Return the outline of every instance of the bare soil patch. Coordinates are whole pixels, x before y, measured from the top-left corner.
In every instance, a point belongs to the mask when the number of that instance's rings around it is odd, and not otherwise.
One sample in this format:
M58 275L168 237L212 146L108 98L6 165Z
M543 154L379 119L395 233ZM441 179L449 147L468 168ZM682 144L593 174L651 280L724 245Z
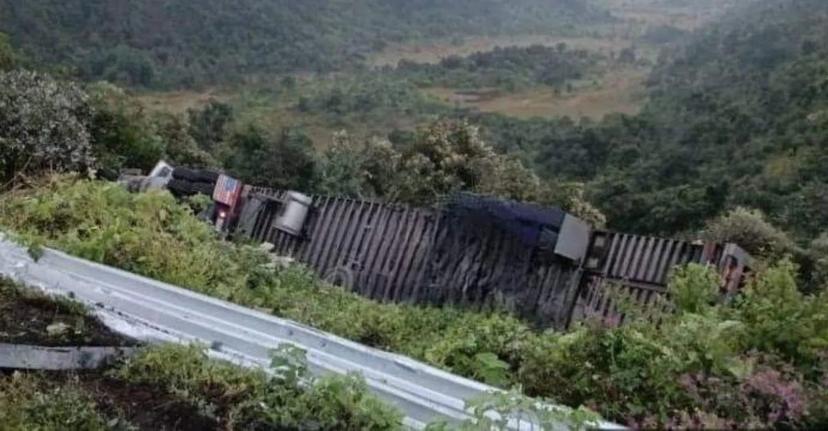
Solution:
M52 298L35 291L18 287L7 281L0 279L0 342L18 344L37 345L51 347L78 346L129 346L138 344L133 340L126 339L110 330L95 318L86 314L86 310L80 305L64 300Z

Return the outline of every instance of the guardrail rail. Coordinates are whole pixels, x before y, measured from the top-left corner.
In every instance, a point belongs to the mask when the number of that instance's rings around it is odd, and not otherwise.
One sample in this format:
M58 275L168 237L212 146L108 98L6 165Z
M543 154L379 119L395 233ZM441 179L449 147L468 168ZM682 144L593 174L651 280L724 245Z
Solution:
M0 274L18 282L53 293L68 295L94 308L103 321L117 331L149 341L197 342L210 346L210 355L232 360L243 365L269 367L271 352L282 344L288 343L306 350L309 368L316 374L357 372L362 375L373 392L387 402L399 408L406 416L403 424L414 429L423 429L430 421L441 420L455 423L469 419L465 403L497 389L432 367L403 356L370 348L307 326L203 295L181 288L106 266L76 258L55 250L45 249L43 255L36 261L30 257L26 249L4 238L0 235ZM601 429L623 429L615 424L603 422L594 425Z

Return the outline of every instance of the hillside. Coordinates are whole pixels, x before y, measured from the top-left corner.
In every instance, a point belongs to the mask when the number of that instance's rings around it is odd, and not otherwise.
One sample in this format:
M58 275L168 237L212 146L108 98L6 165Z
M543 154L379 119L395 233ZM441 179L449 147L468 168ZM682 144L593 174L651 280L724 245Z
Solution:
M616 156L602 182L605 187L597 198L618 226L646 231L673 231L685 229L727 207L744 205L764 210L780 225L806 238L822 230L828 221L828 174L824 169L828 142L828 3L818 0L793 1L778 0L761 7L748 5L721 22L703 29L688 43L660 61L649 81L650 102L636 121L627 122L625 143L614 151Z
M436 37L472 34L503 34L521 32L547 33L577 26L582 23L608 19L607 15L590 6L583 0L472 0L452 1L430 0L304 0L300 2L288 0L148 0L139 2L124 0L0 0L0 31L10 34L14 46L36 64L65 67L82 79L103 79L138 86L184 86L220 82L258 73L328 71L361 64L368 53L381 49L388 43Z

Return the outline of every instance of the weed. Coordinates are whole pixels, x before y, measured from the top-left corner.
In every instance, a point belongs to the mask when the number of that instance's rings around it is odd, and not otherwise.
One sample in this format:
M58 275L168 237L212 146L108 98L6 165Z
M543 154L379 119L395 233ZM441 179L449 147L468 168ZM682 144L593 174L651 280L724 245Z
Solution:
M109 421L97 411L95 403L85 394L69 385L59 386L46 385L39 377L15 374L8 378L0 378L0 424L3 430L18 431L60 431L68 429L91 431L118 429L129 429L127 426L116 427L121 421Z
M182 347L170 345L143 351L112 372L113 377L132 383L160 386L193 404L201 407L203 413L215 417L232 429L310 429L333 430L387 430L400 428L401 416L396 411L386 406L370 394L364 382L357 376L333 376L316 379L308 374L303 351L283 346L274 353L274 376L259 370L243 369L232 364L208 359L203 350L197 346Z

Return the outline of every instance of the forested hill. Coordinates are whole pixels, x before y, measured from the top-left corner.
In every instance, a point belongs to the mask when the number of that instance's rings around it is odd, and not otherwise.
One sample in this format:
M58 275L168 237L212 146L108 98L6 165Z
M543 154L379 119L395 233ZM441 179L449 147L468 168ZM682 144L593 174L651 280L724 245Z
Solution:
M749 4L721 22L700 31L690 43L661 60L650 80L650 103L639 117L604 125L604 134L615 143L602 177L595 183L596 199L617 226L641 231L670 232L687 229L727 208L740 205L763 209L778 225L807 239L828 227L828 54L828 0L775 0Z
M0 0L0 31L10 34L14 46L36 64L61 65L83 79L102 79L140 86L181 86L232 79L249 73L308 71L328 71L359 63L363 55L391 42L466 34L492 34L526 32L543 33L607 18L606 14L588 6L587 0L172 0Z

